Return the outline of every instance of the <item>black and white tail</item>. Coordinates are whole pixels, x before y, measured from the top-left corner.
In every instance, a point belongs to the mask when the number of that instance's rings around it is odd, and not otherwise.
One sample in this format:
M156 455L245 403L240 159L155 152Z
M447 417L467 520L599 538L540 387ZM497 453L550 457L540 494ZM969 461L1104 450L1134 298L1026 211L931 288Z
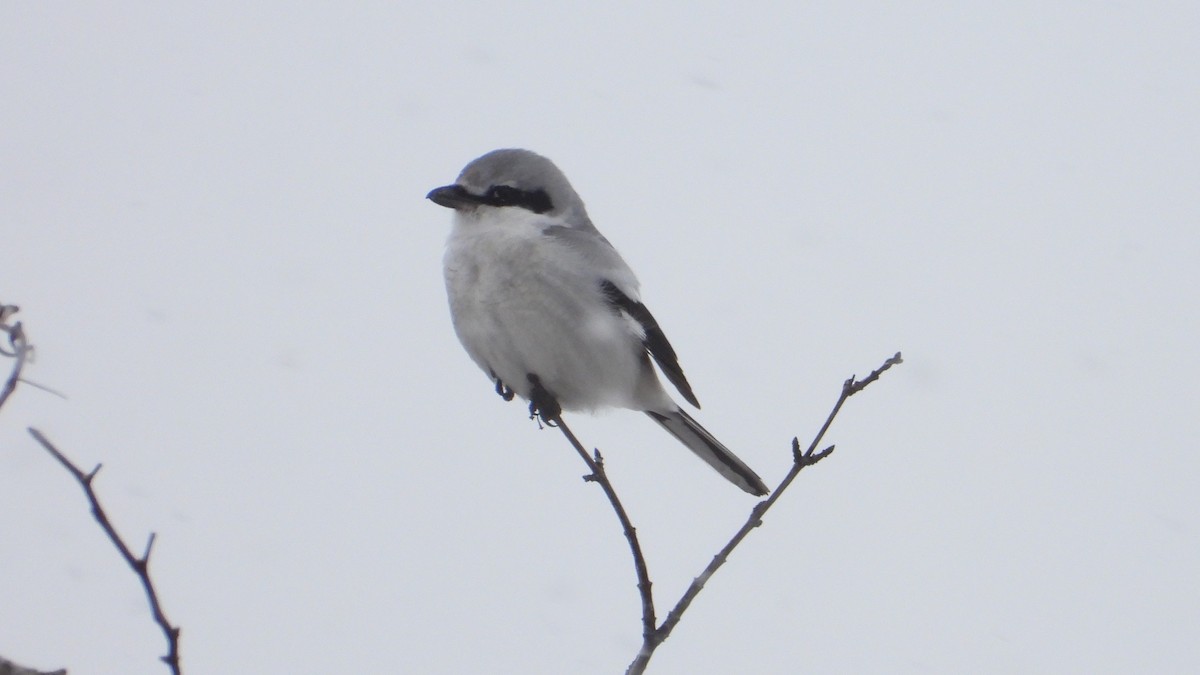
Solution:
M645 413L727 479L746 492L759 497L768 494L768 489L759 476L711 434L683 410L677 410L666 415L647 410Z

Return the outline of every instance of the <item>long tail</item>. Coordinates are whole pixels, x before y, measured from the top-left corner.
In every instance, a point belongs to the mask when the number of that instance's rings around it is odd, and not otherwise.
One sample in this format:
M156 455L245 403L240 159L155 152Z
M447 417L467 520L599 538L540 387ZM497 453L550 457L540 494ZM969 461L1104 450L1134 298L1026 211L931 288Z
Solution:
M759 497L768 494L768 489L759 476L689 415L680 408L673 412L665 415L650 410L645 413L731 482L746 492Z

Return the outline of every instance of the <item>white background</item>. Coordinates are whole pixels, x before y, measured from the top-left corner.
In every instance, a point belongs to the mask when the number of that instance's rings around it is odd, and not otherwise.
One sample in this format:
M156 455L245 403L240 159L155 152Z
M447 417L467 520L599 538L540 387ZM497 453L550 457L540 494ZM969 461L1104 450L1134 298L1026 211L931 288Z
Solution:
M696 416L772 484L787 471L791 436L811 437L849 374L863 375L899 349L907 362L849 403L828 437L839 450L802 477L717 575L654 658L650 673L1178 672L1200 668L1200 539L1197 358L1200 233L1200 11L1194 3L869 3L825 9L778 5L555 8L547 3L431 3L322 8L218 2L125 4L5 3L0 11L0 301L17 304L38 357L25 376L68 395L66 401L25 385L0 413L0 655L41 668L68 666L73 675L162 673L163 644L134 579L89 517L80 489L25 433L36 425L82 466L105 463L96 484L114 520L139 551L149 530L159 534L152 566L169 617L180 624L187 673L621 673L640 643L639 606L627 546L604 498L557 432L538 432L519 403L502 403L453 338L439 268L450 213L423 199L474 157L496 147L528 147L555 159L587 202L592 218L629 261L705 407ZM754 505L638 413L570 419L587 444L599 447L642 535L662 615Z

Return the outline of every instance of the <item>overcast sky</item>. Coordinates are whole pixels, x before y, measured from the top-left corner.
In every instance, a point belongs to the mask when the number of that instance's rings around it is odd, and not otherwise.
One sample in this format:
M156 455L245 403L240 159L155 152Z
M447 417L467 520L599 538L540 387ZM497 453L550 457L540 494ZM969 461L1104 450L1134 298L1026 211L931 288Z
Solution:
M1178 672L1200 669L1200 495L1197 290L1200 286L1200 11L1195 3L871 3L830 7L671 4L579 7L491 2L309 7L209 3L3 3L0 22L0 301L17 304L37 357L25 377L66 394L65 400L24 385L0 413L0 657L76 675L159 675L164 647L134 578L91 520L78 486L24 432L34 425L84 467L105 463L96 485L118 526L139 550L147 531L159 533L152 566L168 616L183 627L182 658L187 673L621 673L640 645L639 604L627 546L608 505L562 437L528 422L523 404L502 402L453 337L440 269L451 214L423 199L475 157L496 147L528 147L552 158L569 176L597 224L633 267L702 404L697 418L773 485L788 471L790 438L810 439L850 374L864 375L899 349L907 361L848 404L828 436L837 453L802 476L711 582L652 661L650 673L844 673ZM587 445L600 447L645 547L662 615L756 503L635 412L568 418Z

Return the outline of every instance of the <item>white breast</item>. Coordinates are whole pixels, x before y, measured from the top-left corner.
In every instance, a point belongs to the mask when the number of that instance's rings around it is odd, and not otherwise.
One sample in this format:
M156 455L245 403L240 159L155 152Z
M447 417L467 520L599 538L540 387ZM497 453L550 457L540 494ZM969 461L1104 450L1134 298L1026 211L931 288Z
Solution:
M528 373L535 373L565 409L592 409L608 405L644 409L645 403L635 400L638 391L644 391L647 372L638 327L610 307L600 290L598 271L588 268L586 257L558 239L543 234L553 221L520 209L491 209L486 219L457 214L444 259L444 270L455 330L468 353L484 371L499 378L522 397L529 398Z

